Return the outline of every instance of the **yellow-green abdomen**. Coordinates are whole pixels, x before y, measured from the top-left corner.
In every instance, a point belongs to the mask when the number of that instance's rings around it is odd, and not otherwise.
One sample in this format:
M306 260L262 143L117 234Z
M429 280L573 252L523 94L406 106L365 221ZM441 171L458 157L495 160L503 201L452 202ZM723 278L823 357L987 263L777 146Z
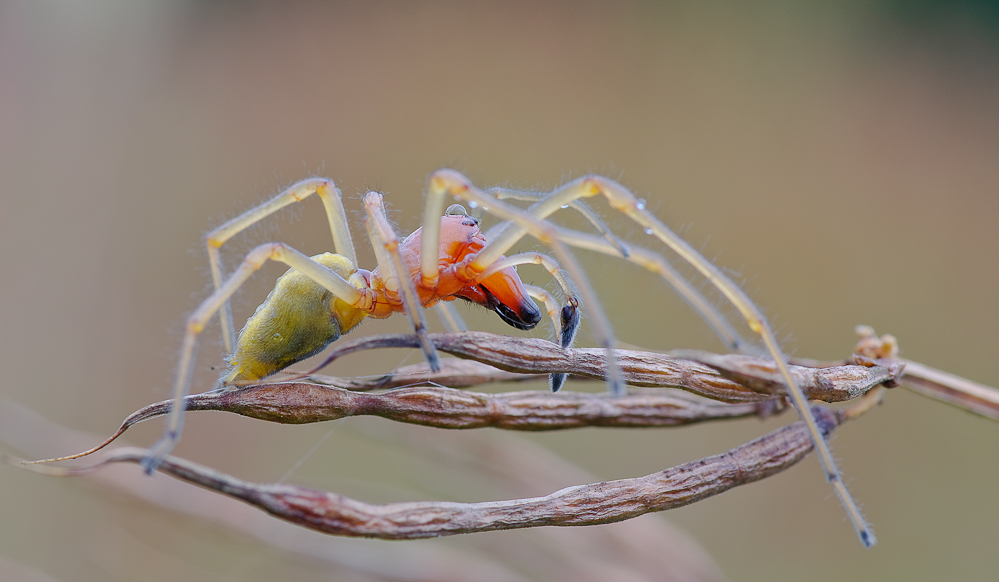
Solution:
M281 276L263 304L253 314L240 332L234 352L228 360L231 368L223 380L224 384L261 379L320 352L363 319L365 313L358 310L345 310L350 314L349 321L341 321L345 307L341 301L339 306L334 305L338 300L331 292L301 273L292 269ZM311 258L347 279L357 270L350 261L340 255L325 253Z

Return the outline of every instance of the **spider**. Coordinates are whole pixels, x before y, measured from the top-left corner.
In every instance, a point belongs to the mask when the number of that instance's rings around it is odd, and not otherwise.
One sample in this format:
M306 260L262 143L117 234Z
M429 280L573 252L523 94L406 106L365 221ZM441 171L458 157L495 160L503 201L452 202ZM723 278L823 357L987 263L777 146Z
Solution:
M423 308L438 304L446 321L451 317L445 302L460 298L484 306L516 329L533 329L543 317L532 298L544 303L562 348L571 347L579 321L579 304L586 305L597 341L607 352L607 382L612 394L623 394L611 327L590 284L568 247L583 248L626 259L663 277L700 314L732 351L743 351L747 346L723 315L656 252L619 242L582 200L599 195L700 272L733 305L766 348L785 381L790 400L809 429L828 481L832 484L864 546L872 546L876 540L846 488L802 392L788 370L787 362L766 319L738 286L645 208L645 203L619 184L602 176L586 175L546 193L497 188L482 190L457 171L442 168L429 177L423 225L400 242L386 217L381 193L369 192L363 196L367 233L375 251L377 266L372 272L358 267L339 191L330 179L313 178L300 181L266 202L223 224L205 237L215 290L188 318L164 436L151 449L143 465L151 473L179 440L183 419L183 398L188 392L198 336L216 312L220 317L229 367L220 380L220 388L254 382L316 354L368 317L384 318L401 311L409 317L425 359L433 371L440 369L438 354L428 336ZM322 199L337 251L309 257L282 243L266 243L251 250L234 273L225 277L219 248L234 235L267 216L314 193ZM237 289L268 260L283 262L291 269L279 278L274 289L236 337L228 302ZM514 267L523 264L540 264L555 278L564 298L561 307L545 289L523 284ZM546 220L557 210L572 207L583 214L597 229L600 236L560 227ZM444 207L449 195L504 221L483 235L478 223L460 204ZM508 257L504 254L528 234L549 247L555 257L531 251ZM565 381L564 372L550 376L550 388L557 391ZM533 201L527 209L507 204L504 199Z

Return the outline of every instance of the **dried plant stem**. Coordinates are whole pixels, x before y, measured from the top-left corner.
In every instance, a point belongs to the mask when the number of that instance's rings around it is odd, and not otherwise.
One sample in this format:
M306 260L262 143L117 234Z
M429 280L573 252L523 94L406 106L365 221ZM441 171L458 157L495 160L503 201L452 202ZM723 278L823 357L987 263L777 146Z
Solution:
M625 395L531 391L495 394L474 393L441 386L410 386L373 394L304 382L259 385L189 396L184 400L188 410L217 410L280 423L309 423L360 415L374 415L401 422L455 429L488 427L536 431L592 426L638 427L673 426L708 420L768 414L786 407L781 378L771 361L739 355L721 356L699 352L678 352L683 358L621 349L615 354L624 378L633 385L678 387L689 392L634 387ZM330 493L290 485L249 483L182 459L168 457L158 469L177 478L244 501L289 522L331 534L388 539L412 539L474 532L544 526L591 525L625 520L643 514L683 506L787 469L813 450L813 442L804 422L796 422L730 451L644 477L570 487L543 497L484 503L419 502L373 505ZM836 411L815 406L811 413L826 437L841 423L861 416L881 402L885 386L895 386L900 379L936 384L931 390L938 399L945 389L961 393L955 399L963 407L980 406L982 415L999 408L993 390L895 357L854 356L862 365L791 368L791 373L810 397L833 402L852 400L851 405ZM476 361L444 360L444 368L431 377L464 385L523 378L525 374L565 372L601 379L607 354L601 349L560 349L549 342L474 332L433 334L436 349ZM104 461L88 467L63 468L21 461L22 468L62 476L86 474L108 463L141 463L149 451L131 448L112 451ZM413 367L368 380L332 380L336 383L369 390L426 380L425 368ZM413 335L376 336L346 343L332 353L330 361L351 352L380 347L418 347ZM144 407L129 417L115 435L93 450L56 461L84 456L108 444L131 425L169 412L171 400Z
M724 356L691 351L689 355L708 364L646 352L619 350L616 354L625 380L632 385L676 387L713 400L660 391L633 389L624 396L610 397L605 394L522 392L493 395L464 392L442 387L412 387L374 395L301 382L249 386L237 390L186 396L186 409L226 411L269 421L295 424L325 421L356 415L374 415L409 423L446 428L478 428L487 426L515 430L551 430L589 426L641 427L674 426L715 419L769 414L783 407L780 378L771 361L738 355ZM603 349L562 349L546 341L475 332L463 332L431 335L437 349L481 361L475 366L455 360L443 360L443 369L434 375L441 380L448 376L469 384L508 377L509 371L494 375L481 362L519 373L573 372L592 377L601 377L605 354ZM818 369L793 366L791 372L809 397L834 402L854 399L879 384L895 379L886 367L844 366ZM37 461L41 463L81 458L108 445L132 425L169 412L170 400L146 406L128 417L116 433L96 447L75 455ZM333 352L331 358L355 351L377 347L415 347L416 341L413 335L374 336L345 344ZM392 374L369 382L373 385L400 383L400 374ZM406 375L409 382L419 377Z
M518 382L539 380L539 374L507 372L477 361L450 358L441 360L442 369L433 373L425 362L401 367L382 375L355 377L339 377L313 373L282 372L272 378L275 382L282 381L283 374L293 380L305 379L311 382L338 387L357 392L366 392L412 386L416 384L435 384L455 388L466 388L494 382Z
M655 427L678 426L697 422L769 414L782 408L780 402L726 404L680 392L651 389L633 389L626 396L614 397L607 394L531 391L496 394L473 393L439 386L403 388L380 394L357 393L339 388L302 382L250 386L231 391L213 392L187 396L185 400L187 410L207 410L229 412L263 420L287 424L300 424L335 420L350 416L372 415L407 423L450 429L470 429L488 427L526 431L541 431L594 426L617 427ZM28 462L30 464L69 460L88 455L107 446L133 425L169 413L172 399L146 406L130 415L113 435L96 447L71 456Z
M569 487L543 497L483 503L415 502L373 505L331 493L291 485L250 483L185 460L169 457L157 469L177 478L244 501L284 520L329 534L387 539L415 539L476 532L546 526L586 526L621 521L649 513L681 507L745 484L762 479L793 466L814 448L804 422L798 421L729 451L642 477ZM33 467L41 472L65 476L86 474L108 463L140 463L147 453L146 449L124 448L113 452L100 464L81 468ZM812 413L826 437L846 418L846 414L816 407Z
M906 367L902 379L909 388L918 393L959 407L994 420L999 420L999 390L908 360L904 360Z
M774 364L771 360L738 355L718 355L695 351L683 352L684 358L649 352L630 350L614 350L624 381L631 386L677 388L723 402L755 402L785 395ZM603 380L607 353L601 348L563 349L549 341L469 331L432 334L431 338L437 349L464 359L474 360L511 373L548 374L554 372L568 372L574 375ZM895 378L887 368L844 365L830 368L790 367L792 374L807 397L828 402L846 401L858 397L872 387ZM379 348L418 347L413 334L392 334L367 337L345 343L331 351L322 367L350 353ZM389 381L398 382L398 378L388 374ZM699 363L698 358L705 358L705 363Z
M563 349L542 340L506 337L500 341L481 331L431 335L440 350L468 359L462 363L448 361L457 368L431 375L425 365L421 364L400 369L375 379L362 379L310 376L317 381L356 390L370 390L404 385L425 378L454 387L478 385L487 382L529 379L531 374L544 374L563 368L579 377L603 379L600 370L602 349ZM847 361L827 362L797 358L789 369L808 398L828 402L840 402L855 398L877 385L893 386L902 381L918 393L999 421L999 390L909 360L897 358L866 361L864 365L857 365L857 355ZM722 355L690 350L675 350L668 355L632 350L617 350L625 381L636 386L674 387L720 401L741 402L764 400L783 393L783 382L771 360L735 354ZM347 354L368 349L391 347L414 347L412 336L387 335L370 337L348 342L331 352L324 365Z

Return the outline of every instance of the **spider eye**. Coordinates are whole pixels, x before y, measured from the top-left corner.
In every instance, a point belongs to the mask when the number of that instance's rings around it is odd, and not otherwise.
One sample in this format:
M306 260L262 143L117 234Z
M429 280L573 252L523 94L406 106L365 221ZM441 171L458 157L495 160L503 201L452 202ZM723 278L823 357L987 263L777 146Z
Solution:
M460 204L453 204L448 207L445 212L445 216L468 216L466 209Z

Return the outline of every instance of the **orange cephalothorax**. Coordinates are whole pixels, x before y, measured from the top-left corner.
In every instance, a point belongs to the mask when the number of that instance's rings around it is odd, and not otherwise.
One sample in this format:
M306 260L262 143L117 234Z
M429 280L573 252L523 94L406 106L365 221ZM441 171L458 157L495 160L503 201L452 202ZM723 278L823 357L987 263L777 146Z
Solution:
M514 267L505 268L480 281L475 281L476 274L469 267L470 262L487 242L478 225L478 220L465 214L464 209L458 205L453 205L441 219L438 252L439 279L435 288L426 288L421 283L420 261L422 228L416 230L400 244L399 251L409 270L409 275L414 282L422 304L427 307L441 300L446 301L461 298L478 304L497 313L503 321L514 327L524 330L534 329L543 315L530 297ZM377 268L372 277L381 276Z

